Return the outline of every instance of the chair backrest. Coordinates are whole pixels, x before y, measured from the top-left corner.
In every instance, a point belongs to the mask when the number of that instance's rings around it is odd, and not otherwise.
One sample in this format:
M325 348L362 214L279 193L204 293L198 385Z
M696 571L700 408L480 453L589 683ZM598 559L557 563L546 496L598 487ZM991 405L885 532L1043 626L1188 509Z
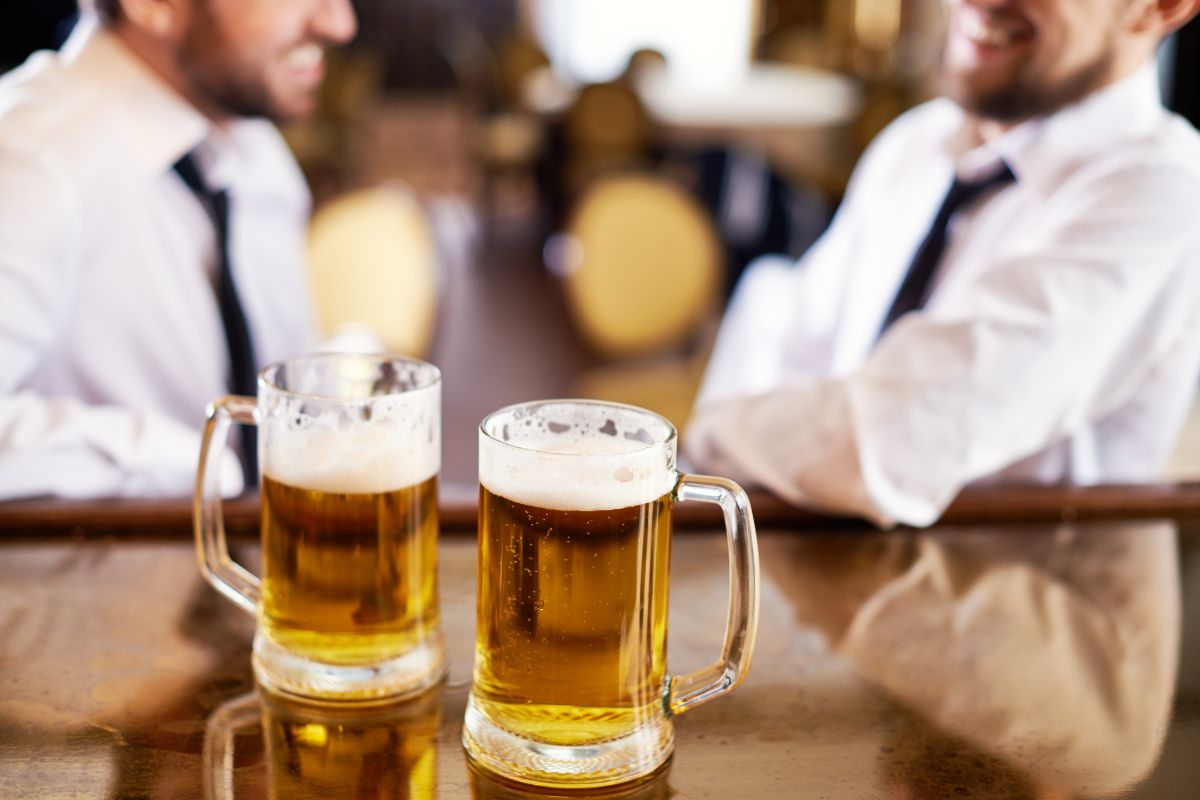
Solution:
M348 323L365 323L389 351L421 357L429 350L436 319L438 294L437 249L432 230L423 209L410 191L398 186L386 186L350 192L323 205L313 216L309 236L309 257L314 300L320 327L327 336Z
M571 262L566 270L565 287L569 310L583 338L600 353L614 358L656 354L687 343L715 310L720 289L723 254L718 237L707 214L686 192L667 180L650 175L632 174L601 178L585 192L572 214L566 232Z
M653 125L636 93L628 87L616 82L584 86L564 114L562 121L562 139L566 190L572 194L578 193L594 180L620 170L634 169L649 165L652 154Z

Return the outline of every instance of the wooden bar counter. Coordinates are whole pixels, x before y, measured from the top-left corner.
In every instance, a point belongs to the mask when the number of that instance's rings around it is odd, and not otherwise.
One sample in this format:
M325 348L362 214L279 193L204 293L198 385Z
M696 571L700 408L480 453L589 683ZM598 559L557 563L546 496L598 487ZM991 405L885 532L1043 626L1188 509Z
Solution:
M1200 533L1168 516L1100 521L942 524L926 531L877 531L780 524L767 504L760 525L763 607L751 675L735 692L676 719L677 751L667 770L646 782L599 795L642 798L1180 798L1194 796L1200 774ZM469 769L459 741L474 649L475 542L466 523L446 526L440 545L440 601L451 664L445 684L416 701L370 710L306 706L257 694L249 664L253 620L211 590L199 574L187 524L151 516L145 529L73 526L74 535L43 535L5 523L0 541L0 798L506 798L565 795L505 785ZM720 645L728 583L724 540L715 530L682 520L673 542L669 669L682 673L714 659ZM234 540L236 556L254 567L258 543L245 537Z
M1060 522L1153 518L1187 521L1200 521L1200 483L1079 487L1039 486L969 487L954 501L943 516L940 524ZM188 534L193 510L192 499L182 499L140 500L113 499L76 501L53 499L40 499L0 503L0 538L16 536ZM792 507L766 492L749 492L759 527L794 530L819 529L870 529L866 520L836 516ZM475 533L477 487L453 484L442 488L440 502L442 531ZM258 496L252 493L224 502L226 526L231 535L257 535L259 522ZM676 509L675 528L687 530L717 528L722 524L718 507L689 503Z

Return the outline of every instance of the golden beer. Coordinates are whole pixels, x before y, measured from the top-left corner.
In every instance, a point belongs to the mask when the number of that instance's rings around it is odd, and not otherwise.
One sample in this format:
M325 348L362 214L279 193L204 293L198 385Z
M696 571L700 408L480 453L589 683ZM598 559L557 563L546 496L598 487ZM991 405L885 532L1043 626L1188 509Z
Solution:
M261 617L266 637L297 655L319 662L341 665L369 664L394 659L413 649L438 629L437 578L437 476L412 486L374 493L342 493L295 487L265 474L262 485L262 528L263 560Z
M477 649L474 697L481 711L505 729L532 740L575 746L608 741L631 733L661 713L664 684L672 498L669 494L638 506L592 511L549 509L516 502L482 487L480 494Z
M211 585L258 620L252 659L256 680L270 690L292 696L371 703L414 695L440 681L447 668L437 602L437 476L440 469L440 371L428 363L380 354L323 353L271 364L258 374L258 397L225 396L209 404L195 498L195 537L202 572ZM230 425L235 421L259 426L262 566L261 578L232 561L226 544L217 471Z
M674 747L672 716L729 691L745 672L755 632L757 561L752 522L744 492L726 479L679 474L676 464L676 432L667 420L643 409L615 403L568 399L526 402L495 411L482 421L479 431L479 513L476 654L472 688L464 714L463 745L474 766L519 782L545 786L598 787L647 778L666 764ZM687 499L719 504L724 511L731 554L731 593L722 660L685 675L668 675L665 662L672 507Z
M416 700L363 713L335 712L294 704L268 694L263 695L262 722L268 758L268 797L279 800L358 798L430 798L436 789L436 740L440 724L441 696L435 691Z

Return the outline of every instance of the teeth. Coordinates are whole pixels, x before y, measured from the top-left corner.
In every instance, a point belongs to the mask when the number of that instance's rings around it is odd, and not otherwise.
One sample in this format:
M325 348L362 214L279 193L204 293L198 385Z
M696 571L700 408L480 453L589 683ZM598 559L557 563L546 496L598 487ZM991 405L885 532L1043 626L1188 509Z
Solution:
M312 42L292 48L287 54L286 59L289 66L301 69L309 69L319 65L323 57L323 48L319 45Z
M965 37L974 42L986 45L999 47L1009 44L1013 39L1013 31L999 24L980 13L970 9L964 9L959 18L959 28Z

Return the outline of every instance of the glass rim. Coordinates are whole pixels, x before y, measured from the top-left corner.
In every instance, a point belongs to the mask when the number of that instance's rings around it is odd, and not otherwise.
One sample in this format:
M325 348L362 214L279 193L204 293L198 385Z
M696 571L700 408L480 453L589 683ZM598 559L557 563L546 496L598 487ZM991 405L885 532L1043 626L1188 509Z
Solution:
M352 404L368 404L386 399L413 395L425 392L441 385L442 371L434 364L417 358L391 353L364 353L328 351L300 355L275 361L263 367L256 375L256 385L259 390L266 389L293 397L325 402ZM428 379L408 389L364 397L353 397L297 391L280 385L272 377L285 367L303 364L311 364L350 359L370 362L376 365L387 363L405 364L425 369Z
M492 411L483 418L478 427L479 433L489 441L498 445L525 453L532 453L554 458L573 459L620 458L675 444L678 438L678 432L674 424L662 415L640 406L614 401L580 398L554 398L513 403ZM654 419L665 427L667 433L662 439L633 449L612 453L561 453L534 447L528 447L498 438L487 430L488 423L499 416L524 408L530 408L550 405L569 405L614 408Z

